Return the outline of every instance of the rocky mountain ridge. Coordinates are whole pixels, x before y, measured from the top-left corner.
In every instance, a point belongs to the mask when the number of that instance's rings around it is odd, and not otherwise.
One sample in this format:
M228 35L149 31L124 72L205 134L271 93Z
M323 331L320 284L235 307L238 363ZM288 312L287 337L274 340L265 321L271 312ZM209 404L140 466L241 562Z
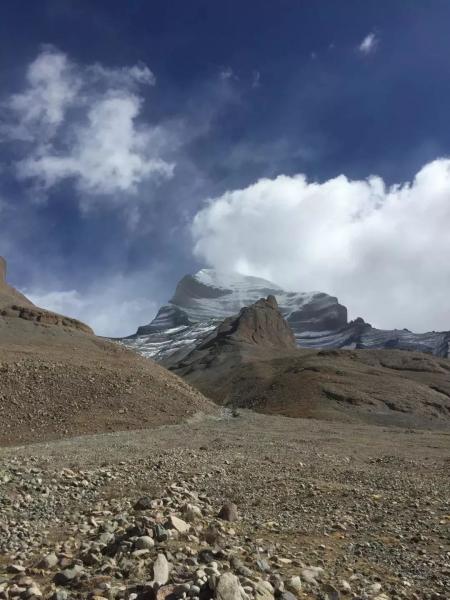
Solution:
M264 279L232 273L223 273L210 269L202 269L194 275L187 275L181 279L171 300L159 310L152 322L139 328L135 334L121 341L144 355L162 362L173 354L192 350L219 325L222 320L238 313L241 308L252 304L262 297L274 295L282 314L293 331L298 347L312 349L337 348L360 349L395 349L425 352L441 357L449 357L450 331L416 334L405 329L383 330L375 328L361 318L349 322L346 307L339 303L337 298L321 292L300 293L287 292L277 285Z
M65 328L77 330L89 334L93 334L92 329L85 324L73 318L65 316L46 310L40 308L36 306L20 292L6 282L7 266L6 260L0 256L0 316L4 318L0 321L0 331L3 331L5 327L9 324L17 325L17 322L10 320L19 318L25 321L30 321L43 326L54 325Z

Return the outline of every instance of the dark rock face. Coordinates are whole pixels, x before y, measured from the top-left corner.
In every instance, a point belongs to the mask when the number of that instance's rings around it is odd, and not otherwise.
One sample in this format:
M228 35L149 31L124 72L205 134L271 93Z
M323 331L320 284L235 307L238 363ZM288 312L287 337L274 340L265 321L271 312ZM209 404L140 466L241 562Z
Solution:
M271 295L266 299L262 298L250 306L242 308L238 315L227 318L207 336L189 352L183 350L176 352L162 362L183 376L186 372L201 371L206 368L219 367L229 368L241 362L243 356L256 354L268 356L278 352L295 351L297 347L294 334L280 312L275 297Z
M219 298L233 292L232 290L222 289L212 286L205 285L199 281L192 275L185 275L177 285L175 293L169 303L188 308L193 305L193 300L198 299Z
M259 346L263 348L292 349L296 348L295 336L287 323L280 313L276 299L273 295L269 295L267 299L261 299L249 307L242 308L238 316L226 318L215 332L198 347L205 348L212 344L228 342L239 344Z
M158 313L153 322L147 325L142 326L138 328L136 335L137 336L145 335L162 331L165 329L183 326L193 325L189 318L188 314L176 306L166 305L159 309Z
M323 293L314 294L313 301L287 315L287 321L294 330L325 332L339 329L347 324L347 310L345 306L341 305L337 301L334 303L330 303L330 296Z
M294 333L297 346L303 348L331 348L376 349L388 348L420 351L443 357L449 356L450 332L435 332L416 334L406 330L377 330L360 318L348 322L347 309L334 297L321 292L303 293L287 292L272 282L263 279L232 273L220 273L210 269L204 269L193 275L185 276L178 284L174 295L169 304L163 306L150 324L140 327L135 335L123 340L125 344L158 361L164 361L173 354L188 353L212 333L224 319L237 314L243 307L252 305L262 297L273 295L276 299L281 313Z

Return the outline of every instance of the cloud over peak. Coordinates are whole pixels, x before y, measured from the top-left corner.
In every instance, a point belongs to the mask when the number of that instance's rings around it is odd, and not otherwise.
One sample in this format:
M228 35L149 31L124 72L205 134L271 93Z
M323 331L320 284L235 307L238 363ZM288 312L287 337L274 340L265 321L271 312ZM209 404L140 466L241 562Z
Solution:
M302 291L318 290L334 294L349 307L351 317L362 316L380 328L406 327L417 330L450 329L448 298L450 294L450 279L445 276L450 248L450 239L447 232L450 215L450 160L438 159L424 166L410 182L388 188L380 177L353 181L342 175L321 183L309 182L305 175L287 176L282 175L274 179L262 179L247 188L231 191L211 200L196 216L192 226L196 256L216 268L265 277L291 290Z

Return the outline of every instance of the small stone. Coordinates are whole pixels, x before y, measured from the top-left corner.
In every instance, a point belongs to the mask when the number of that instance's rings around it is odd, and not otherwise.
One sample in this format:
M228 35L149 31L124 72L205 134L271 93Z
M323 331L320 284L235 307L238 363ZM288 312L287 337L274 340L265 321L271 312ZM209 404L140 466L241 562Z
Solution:
M368 591L369 594L374 595L378 594L381 591L382 587L380 583L376 582L369 586Z
M192 522L202 517L202 512L200 508L198 506L190 504L186 504L183 509L183 515L187 522Z
M320 579L324 571L321 567L307 567L301 570L301 575L304 580L308 583L315 585L317 585L317 580Z
M199 552L198 557L199 562L205 564L209 564L214 561L215 561L215 557L213 552L209 549L204 549Z
M269 573L271 569L269 564L266 560L262 559L257 559L256 562L257 567L261 572L265 572Z
M22 565L16 564L10 564L12 565L8 565L7 570L8 573L13 573L18 574L16 573L21 573L25 572L26 568Z
M228 502L224 504L219 512L218 517L223 520L231 522L238 520L238 512L236 504Z
M301 578L298 576L294 576L285 582L285 586L287 590L291 592L295 595L298 596L302 590L302 585Z
M215 589L215 596L216 600L242 600L242 596L240 588L240 584L238 578L234 574L230 572L226 572L219 577L216 584Z
M148 550L153 548L155 544L155 543L152 537L148 536L140 536L136 541L135 546L137 550L148 549Z
M323 587L322 591L323 591L326 600L340 600L340 594L338 590L331 585L327 584Z
M210 525L205 531L203 536L205 540L208 544L212 546L216 545L217 542L220 536L220 533L218 529L214 525Z
M156 600L164 600L167 598L175 598L176 596L176 590L177 586L173 585L166 585L168 586L163 586L159 588L156 594ZM148 598L150 599L151 595L150 597L151 592L149 590ZM142 598L140 594L139 599ZM144 597L147 599L147 596Z
M79 578L83 571L82 566L78 565L74 565L73 567L65 569L56 574L54 578L54 582L59 585L64 585L62 586L69 585L73 581Z
M168 533L166 529L161 525L159 524L155 524L153 528L153 533L155 538L158 542L162 542L167 540L168 538Z
M277 596L277 598L279 598L282 600L297 600L297 596L291 592L289 591L283 591L280 596Z
M274 596L274 592L273 588L270 583L266 581L259 580L255 587L255 596L256 600L273 600Z
M58 558L55 553L50 553L41 559L41 560L38 564L38 568L45 569L50 569L54 567L58 564Z
M153 577L154 581L161 585L165 585L169 579L170 567L166 557L163 553L159 553L153 565Z
M68 592L65 590L58 590L54 592L55 593L51 596L51 600L67 600L68 598Z
M176 515L170 515L169 520L171 527L177 531L182 534L187 532L190 528L190 525L181 519L175 516Z
M137 510L147 510L151 508L152 508L152 500L149 496L144 496L139 499L134 505L134 509Z

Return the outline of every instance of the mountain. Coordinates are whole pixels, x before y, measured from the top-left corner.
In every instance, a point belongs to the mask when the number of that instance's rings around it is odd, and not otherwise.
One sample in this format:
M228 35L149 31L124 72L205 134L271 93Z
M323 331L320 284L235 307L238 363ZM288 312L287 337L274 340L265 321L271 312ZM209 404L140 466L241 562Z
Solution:
M139 356L117 344L96 337L88 326L74 319L44 310L35 306L22 294L6 283L6 261L0 260L0 445L39 441L81 434L144 428L162 424L176 423L199 412L208 413L216 411L214 405L178 377L152 361Z
M163 361L175 353L187 353L214 330L223 319L238 313L241 308L252 304L262 297L274 295L282 314L293 331L298 347L314 349L335 348L368 349L395 349L419 351L442 357L449 357L450 332L434 332L415 334L405 329L383 330L374 328L360 317L349 323L346 308L334 297L322 292L299 293L286 291L277 285L264 279L232 273L223 273L210 269L202 269L194 275L187 275L178 283L174 295L167 305L162 306L152 322L139 328L135 334L122 340L124 344L157 361Z
M296 417L305 417L374 424L416 427L448 427L450 420L450 361L421 353L395 350L304 350L297 347L294 334L279 310L274 295L243 308L236 316L227 318L189 352L176 352L163 361L168 367L217 403L233 407L251 408L259 412Z

